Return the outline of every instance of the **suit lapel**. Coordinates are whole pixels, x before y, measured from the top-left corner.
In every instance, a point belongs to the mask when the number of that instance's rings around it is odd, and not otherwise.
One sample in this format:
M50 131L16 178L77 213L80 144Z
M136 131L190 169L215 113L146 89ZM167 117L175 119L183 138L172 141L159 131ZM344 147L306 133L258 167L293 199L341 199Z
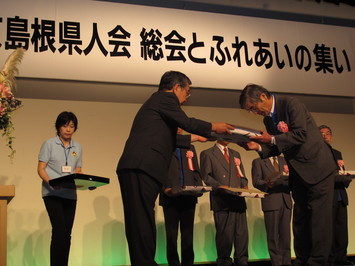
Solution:
M284 123L288 124L288 122L283 111L285 109L284 104L282 97L275 97L275 107L277 118L278 123L281 121L286 122ZM271 117L269 116L265 116L263 121L268 133L272 135L278 135L282 133L277 128L277 124L275 125Z
M282 110L286 110L285 104L286 104L282 97L278 97L276 102L278 110L277 117L278 121L282 121L286 123L286 124L290 124L289 123L287 116L288 117L287 113Z
M274 168L269 158L266 160L264 160L265 167L268 169L269 169L269 171L273 172L274 170Z

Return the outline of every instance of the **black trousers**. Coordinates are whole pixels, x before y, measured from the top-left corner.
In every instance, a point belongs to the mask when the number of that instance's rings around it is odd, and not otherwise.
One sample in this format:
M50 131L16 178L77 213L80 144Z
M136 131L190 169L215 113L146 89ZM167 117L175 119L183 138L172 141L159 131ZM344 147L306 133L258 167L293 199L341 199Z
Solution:
M234 245L234 265L236 266L248 265L248 232L246 215L246 211L213 211L216 231L216 245L218 258L217 259L217 266L229 266L233 265L232 259L230 257L232 250Z
M75 214L77 201L53 196L46 196L48 197L43 197L44 203L49 216L52 227L52 233L50 249L50 266L67 266L68 264L69 254L71 242L71 235Z
M333 240L331 252L329 259L329 262L336 263L336 262L347 261L348 232L348 223L347 206L343 202L339 201L333 204Z
M268 248L272 266L291 265L291 250L290 246L291 242L291 233L290 224L292 211L283 204L278 210L264 211L264 220L266 229Z
M304 265L315 266L321 266L327 264L332 242L332 210L334 186L334 175L332 174L316 184L312 185L304 183L300 177L296 176L292 181L291 189L294 202L293 230L294 236L294 247L296 258L293 265L298 266Z
M175 201L167 205L163 206L166 233L167 247L167 258L169 266L192 266L194 261L193 240L193 233L195 210L196 205L194 202L190 203L182 200L183 195L182 197L179 197L179 201ZM181 265L180 262L179 257L177 249L177 242L179 226L180 224L181 240Z
M131 265L134 266L158 266L154 259L156 248L156 234L155 213L154 209L156 200L158 195L161 190L161 184L153 178L140 170L129 169L127 170L122 170L118 173L124 210L125 228L130 255Z

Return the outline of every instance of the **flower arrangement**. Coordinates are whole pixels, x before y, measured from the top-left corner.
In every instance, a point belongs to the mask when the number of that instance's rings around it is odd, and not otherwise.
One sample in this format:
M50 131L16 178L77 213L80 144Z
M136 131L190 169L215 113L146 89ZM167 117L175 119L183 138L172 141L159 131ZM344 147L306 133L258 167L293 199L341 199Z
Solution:
M13 141L14 137L12 135L14 128L13 124L11 120L13 111L17 110L21 105L21 101L16 99L13 94L13 92L16 88L15 80L15 76L18 72L17 65L21 62L25 50L22 48L18 48L12 53L6 61L4 66L0 73L0 123L0 130L4 131L1 136L6 138L6 145L11 151L9 155L10 158L13 159L15 152L13 145Z

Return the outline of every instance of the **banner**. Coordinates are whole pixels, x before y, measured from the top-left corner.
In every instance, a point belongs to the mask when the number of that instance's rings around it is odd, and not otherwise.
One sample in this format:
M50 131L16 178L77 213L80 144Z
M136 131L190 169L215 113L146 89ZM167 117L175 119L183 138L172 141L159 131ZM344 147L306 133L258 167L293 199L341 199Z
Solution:
M75 80L154 85L158 84L161 76L165 71L174 70L184 72L192 79L192 86L207 88L241 90L249 83L261 84L271 91L326 95L355 96L355 28L344 27L221 14L106 2L83 0L68 1L34 0L3 0L0 12L0 65L4 62L9 54L19 46L27 49L26 55L20 67L20 77Z

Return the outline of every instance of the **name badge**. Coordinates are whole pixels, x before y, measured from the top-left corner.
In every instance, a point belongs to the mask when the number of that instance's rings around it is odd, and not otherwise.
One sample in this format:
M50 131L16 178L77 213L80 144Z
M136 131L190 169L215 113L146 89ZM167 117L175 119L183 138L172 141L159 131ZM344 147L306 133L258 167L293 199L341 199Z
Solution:
M62 166L62 173L70 173L72 169L71 166Z

